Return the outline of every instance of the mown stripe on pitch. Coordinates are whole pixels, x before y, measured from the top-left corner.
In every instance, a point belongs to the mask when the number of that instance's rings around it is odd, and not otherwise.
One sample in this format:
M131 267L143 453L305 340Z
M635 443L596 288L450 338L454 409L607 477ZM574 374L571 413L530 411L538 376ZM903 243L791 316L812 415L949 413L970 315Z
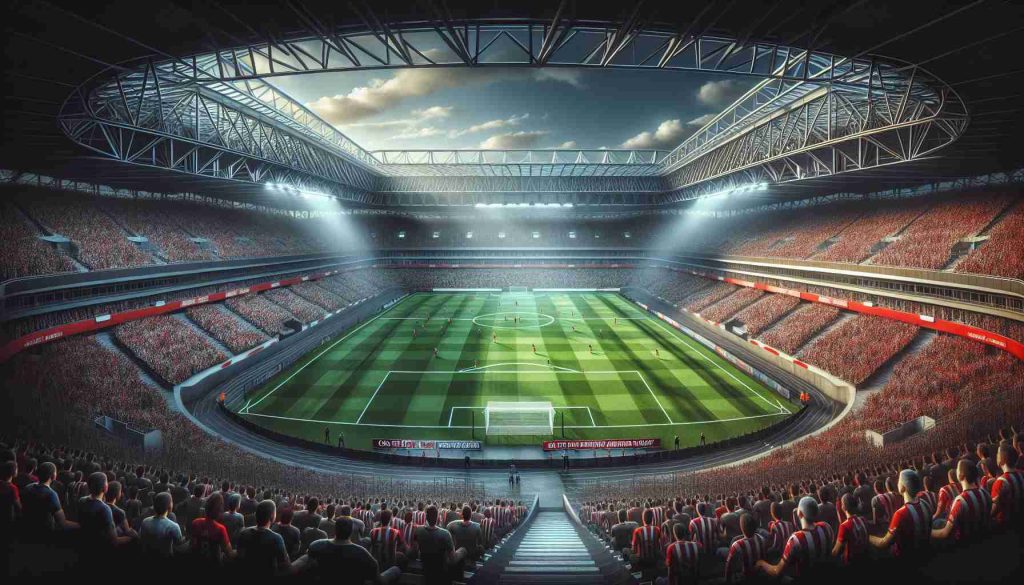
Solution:
M313 416L303 417L320 420L342 420L353 423L358 413L347 417L343 409L347 400L354 397L363 385L364 381L371 377L375 380L374 389L387 370L382 371L373 364L382 346L394 340L394 333L405 321L395 320L386 322L376 333L380 335L368 348L365 343L358 346L358 351L362 352L362 358L356 363L352 364L346 363L343 367L351 373L319 406ZM419 300L411 309L417 308L429 300L429 296Z
M677 416L673 421L678 422L715 420L719 418L713 411L709 409L694 389L685 384L674 375L673 367L656 359L647 359L638 362L638 368L653 380L656 390L666 389L660 392L660 396L668 398L668 402ZM664 339L650 335L650 331L646 328L644 320L633 323L645 337L646 341L653 341L663 348L675 348L677 344L665 344ZM676 383L691 397L688 399L674 391ZM635 352L630 348L630 344L624 342L622 346L627 347L626 351L636 356ZM609 301L603 299L605 303L609 305ZM658 407L657 412L663 418ZM671 381L665 379L671 376Z
M600 347L605 350L606 346L610 351L603 351L606 360L610 362L615 370L634 370L644 373L650 371L645 361L618 334L613 327L607 327L608 332L598 338ZM647 388L643 385L643 392L632 392L628 395L644 422L649 423L666 423L665 414ZM604 295L585 296L588 311L593 314L598 314L591 301L599 303L611 308L610 303ZM622 386L631 390L636 387L629 385L623 375L618 374ZM624 421L617 424L632 424L633 421ZM625 412L629 409L623 408L619 412ZM600 323L597 327L604 327Z
M692 349L680 346L678 340L672 339L663 331L645 323L641 326L658 337L667 341L681 360L702 378L706 384L720 395L726 398L745 416L752 416L768 412L756 403L748 390L739 386L731 380L726 380L716 372L719 364L713 359L709 361L700 356L694 356L691 352L700 352L700 349Z
M581 366L567 339L564 327L560 321L556 321L557 329L553 326L541 328L541 336L546 358L551 360L552 365L580 370ZM562 405L579 406L589 406L598 425L608 424L603 413L596 402L596 398L590 385L584 377L583 388L578 389L579 385L570 380L569 375L554 375L562 400ZM549 299L551 311L557 315L558 309L553 300ZM568 418L568 414L565 419L568 425ZM558 425L560 420L555 420Z
M394 406L388 410L379 410L377 416L384 417L392 424L425 425L447 425L447 409L443 406L447 403L453 374L401 374L402 385L388 385L382 390ZM460 361L468 333L463 334L460 342L458 330L444 334L448 315L460 314L471 301L471 294L461 293L444 297L440 307L435 307L431 314L431 321L437 323L424 332L426 363L421 367L408 369L423 370L456 370ZM418 412L424 404L430 407L431 413ZM433 358L433 347L439 347L439 358ZM454 300L455 310L448 309ZM394 397L397 391L398 399Z

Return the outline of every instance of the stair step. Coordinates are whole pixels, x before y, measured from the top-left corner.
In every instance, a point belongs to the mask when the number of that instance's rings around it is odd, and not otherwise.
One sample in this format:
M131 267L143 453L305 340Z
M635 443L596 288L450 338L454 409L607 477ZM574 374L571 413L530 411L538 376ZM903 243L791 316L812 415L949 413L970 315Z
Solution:
M530 566L510 566L505 569L505 573L534 573L557 574L578 574L599 573L597 566L581 567L570 567Z

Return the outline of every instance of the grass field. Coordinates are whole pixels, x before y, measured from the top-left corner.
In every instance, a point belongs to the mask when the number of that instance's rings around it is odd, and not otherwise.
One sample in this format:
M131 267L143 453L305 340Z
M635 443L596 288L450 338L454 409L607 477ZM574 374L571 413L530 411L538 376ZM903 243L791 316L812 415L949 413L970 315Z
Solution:
M667 447L677 434L684 445L695 444L702 431L710 442L750 432L779 422L798 409L711 352L615 293L417 293L316 350L231 407L257 424L290 435L322 442L328 426L333 440L342 432L348 447L369 448L371 438L465 439L484 436L482 409L490 401L548 401L555 409L555 436L560 438L563 418L566 438L609 438L660 437ZM488 443L535 442L542 437L490 437Z

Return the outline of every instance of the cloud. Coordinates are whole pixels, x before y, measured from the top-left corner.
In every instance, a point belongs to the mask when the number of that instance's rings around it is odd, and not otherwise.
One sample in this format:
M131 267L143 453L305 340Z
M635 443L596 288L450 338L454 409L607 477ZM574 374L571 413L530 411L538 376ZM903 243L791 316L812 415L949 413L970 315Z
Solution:
M629 138L622 144L622 148L637 149L668 149L673 148L681 142L683 138L691 132L679 119L664 120L654 132L646 131Z
M690 120L686 124L690 126L702 127L713 119L714 119L717 114L706 114Z
M555 147L557 149L574 149L578 148L576 141L569 140Z
M526 69L442 67L438 68L417 68L396 70L388 79L373 78L367 85L353 88L347 93L321 97L305 105L329 123L337 126L350 124L382 113L409 99L429 96L447 89L512 80L533 80L539 82L554 81L582 88L581 72L570 69L539 69L532 71Z
M421 127L423 128L410 129L404 132L388 137L388 140L409 139L415 139L431 137L441 135L445 133L444 130L434 127Z
M583 88L582 78L583 74L580 69L572 68L559 68L549 67L535 70L533 76L534 80L539 82L550 81L565 83L576 88Z
M484 149L523 149L534 148L541 138L547 135L548 131L520 131L516 132L494 135L481 142L479 148Z
M449 132L449 137L453 138L473 133L510 127L517 126L525 120L529 118L529 113L519 115L514 115L505 119L496 119L487 121L480 124L473 125L467 128L458 130L453 130Z
M414 110L411 112L414 117L418 119L430 119L447 118L453 109L453 106L432 106L427 108Z
M729 104L745 92L748 88L745 84L737 80L729 79L717 81L710 81L703 84L698 90L697 99L705 105L719 107Z

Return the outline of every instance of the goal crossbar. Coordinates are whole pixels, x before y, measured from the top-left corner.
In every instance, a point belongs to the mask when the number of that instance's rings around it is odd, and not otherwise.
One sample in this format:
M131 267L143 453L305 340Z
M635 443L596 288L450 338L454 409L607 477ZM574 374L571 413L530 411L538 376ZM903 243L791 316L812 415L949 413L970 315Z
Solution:
M550 402L502 402L490 401L484 409L485 427L486 435L549 435L553 432L554 414L554 408Z

